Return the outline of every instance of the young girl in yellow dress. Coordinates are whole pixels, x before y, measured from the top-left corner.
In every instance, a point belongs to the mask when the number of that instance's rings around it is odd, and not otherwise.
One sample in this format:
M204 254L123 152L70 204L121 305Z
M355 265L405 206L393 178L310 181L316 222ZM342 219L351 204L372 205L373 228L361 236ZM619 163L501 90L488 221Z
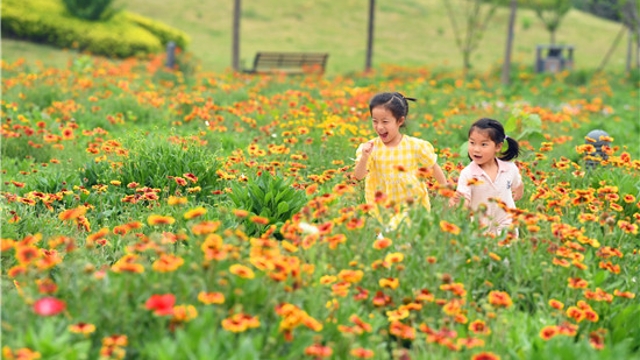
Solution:
M421 174L429 173L442 185L446 185L447 181L443 171L437 163L437 156L432 145L428 141L406 135L399 131L405 125L409 109L408 100L415 101L415 99L405 97L397 92L386 92L375 95L371 100L369 106L373 128L376 133L377 137L359 146L356 152L356 163L354 175L357 180L365 179L365 199L368 204L377 205L376 196L384 196L385 200L382 206L407 204L409 202L418 202L429 212L430 204L427 185L422 178ZM403 218L402 210L398 216L394 217L389 225L393 230Z

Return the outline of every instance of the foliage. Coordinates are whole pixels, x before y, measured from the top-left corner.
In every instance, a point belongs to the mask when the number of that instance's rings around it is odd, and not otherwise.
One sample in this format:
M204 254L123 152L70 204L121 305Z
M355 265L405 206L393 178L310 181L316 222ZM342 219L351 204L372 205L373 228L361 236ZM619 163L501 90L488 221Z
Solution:
M526 65L514 67L512 87L501 86L498 72L475 74L463 81L460 72L392 66L364 75L319 79L222 73L195 73L188 79L162 68L162 56L116 62L79 58L66 69L29 68L24 64L3 64L1 145L16 150L27 139L51 146L26 150L45 162L3 157L0 205L2 211L1 270L3 358L219 358L230 359L371 358L380 359L417 358L458 359L499 357L525 359L559 358L620 359L638 358L637 301L640 288L634 277L640 267L638 232L640 188L637 110L638 78L620 73L585 74L573 79L568 73L536 74ZM370 124L368 100L381 89L401 92L419 99L411 105L408 134L430 140L448 179L454 183L467 158L458 148L474 118L489 117L500 120L526 152L518 161L526 191L512 214L520 236L486 234L467 207L447 207L451 188L440 188L427 176L432 208L429 213L417 205L379 207L378 217L362 201L362 184L350 178L356 146L376 136ZM583 136L595 127L612 135L607 159L592 167L584 167L584 156L593 151ZM407 221L376 238L388 220L402 214ZM39 308L43 301L55 303L57 307ZM175 77L157 76L163 70Z
M114 0L62 0L68 12L78 18L92 21L101 20L106 20L113 16L117 10L113 7Z
M550 32L550 43L555 45L555 33L559 27L564 17L572 7L571 0L526 0L527 6L533 9L540 20L544 23L545 27Z
M235 182L231 184L232 191L228 194L235 208L247 211L249 214L243 222L247 235L252 236L258 236L273 224L278 229L295 214L306 204L307 200L304 192L293 188L290 181L278 174L271 174L264 171L256 176L247 178L245 182ZM259 216L268 219L268 224L258 224L250 218L253 216Z
M125 12L119 12L108 19L96 23L78 18L66 13L62 5L56 2L39 0L30 0L24 1L8 0L3 2L2 15L2 29L3 35L52 45L63 48L71 48L97 55L101 55L120 58L125 57L138 56L162 51L164 42L169 40L173 40L185 45L187 41L183 34L166 26L136 15L130 15Z

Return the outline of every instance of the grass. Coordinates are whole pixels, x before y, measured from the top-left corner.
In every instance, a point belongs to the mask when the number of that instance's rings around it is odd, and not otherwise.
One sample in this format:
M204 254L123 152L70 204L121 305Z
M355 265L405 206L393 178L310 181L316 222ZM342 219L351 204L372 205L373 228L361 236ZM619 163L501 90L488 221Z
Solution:
M242 1L240 60L248 67L257 51L311 51L330 52L327 73L346 73L364 70L368 21L368 2L353 0L334 1L330 0L304 1L284 0ZM375 16L374 67L390 63L411 66L462 67L460 52L455 45L454 35L442 0L407 0L393 3L378 2ZM131 0L124 5L127 10L165 22L188 33L192 40L189 51L200 61L201 69L207 71L226 71L231 65L233 1L195 0L173 1ZM557 33L557 43L575 45L575 69L595 69L600 65L621 28L620 24L598 18L574 9L567 14ZM549 34L531 10L519 9L517 15L513 59L520 64L533 65L535 58L535 45L549 43ZM472 64L476 70L484 70L501 62L504 56L508 9L501 7L494 17L478 49L472 56ZM11 62L21 57L28 60L39 59L55 65L64 65L71 53L12 40L2 39L2 58ZM626 37L620 41L604 69L624 69L627 49Z

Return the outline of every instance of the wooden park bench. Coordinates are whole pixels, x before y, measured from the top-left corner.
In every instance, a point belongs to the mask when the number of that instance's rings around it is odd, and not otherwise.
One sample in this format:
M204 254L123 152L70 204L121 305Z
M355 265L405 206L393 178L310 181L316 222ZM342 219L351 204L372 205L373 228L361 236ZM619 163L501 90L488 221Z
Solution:
M243 72L250 73L274 73L297 74L315 73L322 74L324 73L328 57L328 53L312 53L290 52L258 52L255 57L253 64L253 68L243 70Z

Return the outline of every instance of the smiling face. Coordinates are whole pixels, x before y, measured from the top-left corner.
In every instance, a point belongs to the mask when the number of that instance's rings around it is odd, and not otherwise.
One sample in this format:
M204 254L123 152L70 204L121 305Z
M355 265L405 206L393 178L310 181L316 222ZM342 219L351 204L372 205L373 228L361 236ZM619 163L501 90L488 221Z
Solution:
M377 106L371 110L372 118L372 123L375 131L386 146L395 146L400 143L402 136L399 130L404 122L404 117L397 119L394 117L391 111L382 106Z
M470 158L478 165L482 168L488 164L493 164L494 160L501 149L503 143L498 143L494 142L489 135L489 130L484 130L475 129L469 134L468 145L468 153Z

